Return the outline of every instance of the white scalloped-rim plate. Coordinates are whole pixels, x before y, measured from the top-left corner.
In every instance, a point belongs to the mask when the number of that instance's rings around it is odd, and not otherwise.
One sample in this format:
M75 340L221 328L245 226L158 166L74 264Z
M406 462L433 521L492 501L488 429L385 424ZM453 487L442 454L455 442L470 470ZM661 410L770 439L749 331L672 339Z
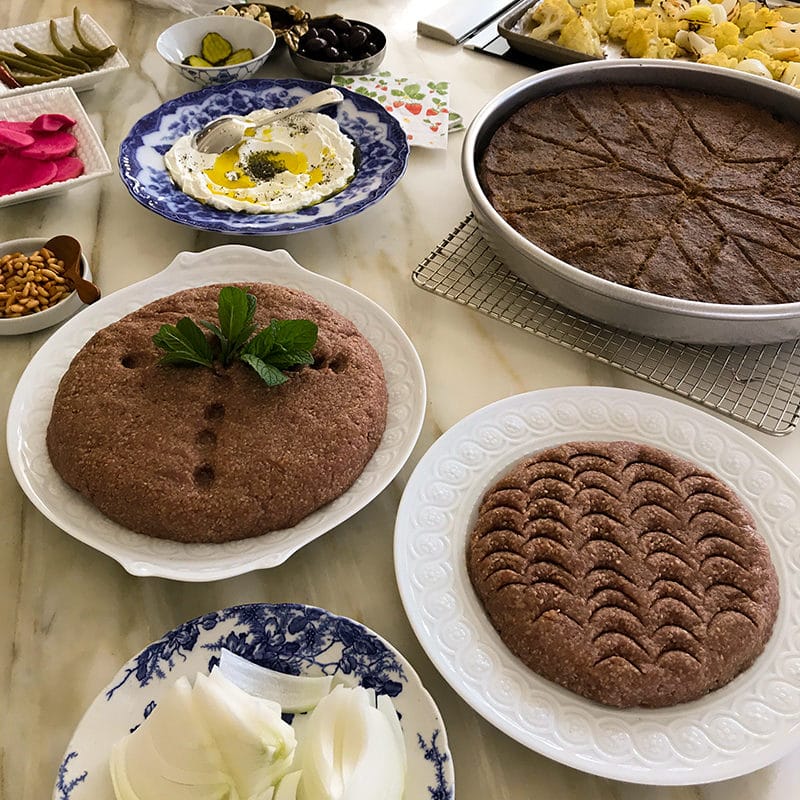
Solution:
M423 368L413 345L397 323L379 306L353 289L302 268L286 251L264 251L245 246L227 245L196 253L181 253L161 273L103 298L69 321L38 350L21 377L10 404L7 427L7 443L10 462L18 482L32 503L53 523L72 536L117 560L128 572L140 576L156 576L186 581L211 581L281 564L300 548L355 514L383 490L405 463L418 437L424 415L426 394ZM291 527L254 538L222 544L185 544L139 535L111 521L59 478L48 457L45 436L56 388L74 356L95 332L153 300L187 288L218 282L264 281L300 289L325 302L351 320L376 349L384 366L389 400L386 427L380 445L355 483L344 494Z
M101 67L86 73L62 78L42 84L11 88L0 82L0 97L5 98L57 87L70 87L77 92L85 91L93 88L101 81L111 74L129 67L129 63L123 54L118 49ZM57 53L50 36L50 20L45 20L0 30L0 50L14 52L14 43L18 42L41 52ZM113 45L113 41L101 26L88 14L81 14L81 29L87 41L101 49ZM74 33L72 16L55 19L59 37L67 47L79 43Z
M706 413L671 400L628 390L598 387L572 387L537 391L511 397L478 410L448 430L423 456L409 480L400 503L395 530L395 564L399 588L408 617L427 654L453 688L485 719L527 747L564 764L604 777L654 785L696 784L736 777L772 763L800 745L800 480L782 463L749 437ZM525 455L570 440L619 440L641 441L672 451L716 473L733 487L748 505L771 552L780 583L781 602L773 635L755 664L726 686L697 701L659 710L617 710L588 701L536 675L511 654L488 621L468 579L464 544L479 500L498 477Z

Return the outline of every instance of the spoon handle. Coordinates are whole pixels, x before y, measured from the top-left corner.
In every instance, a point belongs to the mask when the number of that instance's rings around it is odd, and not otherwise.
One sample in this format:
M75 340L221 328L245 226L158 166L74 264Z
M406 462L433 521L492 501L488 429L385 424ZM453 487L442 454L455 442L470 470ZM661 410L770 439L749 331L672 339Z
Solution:
M286 108L275 110L270 109L250 114L247 118L258 124L263 124L292 115L299 112L314 110L321 107L342 102L344 98L343 94L337 89L331 87L303 98L295 104Z

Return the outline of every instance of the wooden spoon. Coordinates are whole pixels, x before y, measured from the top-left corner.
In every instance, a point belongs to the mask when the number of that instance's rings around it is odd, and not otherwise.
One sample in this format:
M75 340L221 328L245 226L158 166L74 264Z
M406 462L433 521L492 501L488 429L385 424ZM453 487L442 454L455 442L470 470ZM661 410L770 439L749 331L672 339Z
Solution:
M101 296L100 289L82 276L81 251L81 245L74 237L66 235L60 235L50 239L44 246L53 253L56 257L64 262L65 270L64 277L71 281L81 301L87 305L96 302Z

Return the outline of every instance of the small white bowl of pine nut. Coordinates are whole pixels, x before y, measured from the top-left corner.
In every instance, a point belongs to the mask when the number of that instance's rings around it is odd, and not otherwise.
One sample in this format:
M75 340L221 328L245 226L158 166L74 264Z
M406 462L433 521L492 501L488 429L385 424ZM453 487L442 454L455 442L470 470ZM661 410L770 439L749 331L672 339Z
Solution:
M64 263L52 253L42 249L49 239L41 237L12 240L0 244L0 335L14 335L30 333L61 323L76 313L84 305L68 280L63 277ZM91 281L91 273L85 256L81 254L82 276Z

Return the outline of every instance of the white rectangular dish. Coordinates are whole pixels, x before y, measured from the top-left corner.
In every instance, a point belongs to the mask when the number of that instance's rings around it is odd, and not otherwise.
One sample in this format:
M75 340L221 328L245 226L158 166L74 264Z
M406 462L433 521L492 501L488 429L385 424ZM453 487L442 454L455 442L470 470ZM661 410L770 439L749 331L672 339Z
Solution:
M38 91L44 88L69 87L79 92L91 89L98 83L112 73L128 68L129 64L124 55L118 50L100 67L84 74L62 78L43 84L10 88L0 81L0 98L4 98ZM17 42L35 50L54 54L57 52L50 36L50 19L19 26L0 30L0 51L14 52ZM87 41L101 49L116 44L97 22L86 13L80 16L81 30ZM59 36L67 47L78 42L73 29L73 18L69 16L55 20Z
M41 114L48 113L66 114L77 122L70 131L77 140L76 155L84 162L84 173L78 177L11 194L0 196L0 207L56 195L100 177L111 174L112 166L98 134L72 88L71 87L41 89L36 92L12 97L0 96L0 121L31 121Z

